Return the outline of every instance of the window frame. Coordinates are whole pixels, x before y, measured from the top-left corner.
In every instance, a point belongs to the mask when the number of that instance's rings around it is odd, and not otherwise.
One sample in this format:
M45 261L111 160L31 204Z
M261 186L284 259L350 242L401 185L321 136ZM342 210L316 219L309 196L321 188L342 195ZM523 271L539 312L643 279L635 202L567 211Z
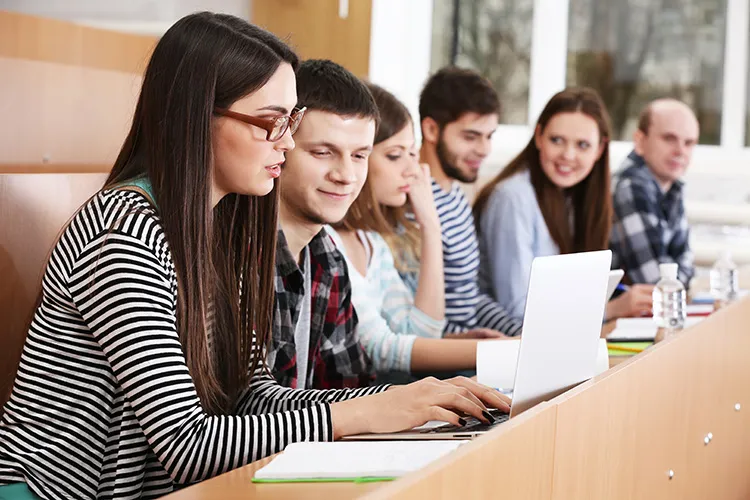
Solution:
M370 80L387 88L403 101L417 122L419 93L430 72L433 0L372 0L370 71ZM570 0L535 0L533 12L528 120L527 125L513 125L501 124L495 136L494 149L488 163L506 159L499 149L508 149L510 144L521 149L533 132L533 125L545 104L552 95L566 86L568 24ZM720 145L696 145L696 155L700 157L722 156L726 153L740 153L743 158L750 158L750 146L745 146L748 88L748 34L750 30L750 0L727 0L727 15L724 51L721 138ZM632 149L632 141L613 141L613 166L617 166L620 153ZM419 126L415 123L416 134L419 142Z

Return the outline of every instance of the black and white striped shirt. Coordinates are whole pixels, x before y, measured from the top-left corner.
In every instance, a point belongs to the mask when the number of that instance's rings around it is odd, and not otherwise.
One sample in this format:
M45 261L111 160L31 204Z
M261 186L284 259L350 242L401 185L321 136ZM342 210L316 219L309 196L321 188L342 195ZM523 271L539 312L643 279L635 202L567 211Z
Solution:
M478 241L471 207L460 185L454 182L450 191L444 191L433 178L432 189L435 204L441 226L443 249L446 311L445 312L446 321L445 331L450 333L468 330L478 327L489 328L514 336L521 333L522 325L520 321L514 318L488 294L480 291L478 277L480 257ZM401 274L405 281L416 292L418 275Z
M177 282L169 248L155 210L142 195L132 190L101 191L72 219L52 253L43 280L43 297L27 336L16 381L0 425L0 484L25 481L34 493L44 498L149 498L163 495L182 485L206 479L282 450L289 442L332 439L329 403L377 392L384 387L351 390L301 391L281 387L260 368L237 403L236 416L208 416L203 410L189 374L176 328Z

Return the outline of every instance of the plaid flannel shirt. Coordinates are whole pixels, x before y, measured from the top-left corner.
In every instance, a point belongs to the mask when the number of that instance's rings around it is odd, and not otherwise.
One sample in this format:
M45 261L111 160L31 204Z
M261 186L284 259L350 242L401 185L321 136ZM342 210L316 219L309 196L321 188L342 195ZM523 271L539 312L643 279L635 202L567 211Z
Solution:
M325 230L321 230L309 244L312 286L312 292L308 364L311 374L304 389L322 389L369 386L374 380L374 371L371 363L360 343L356 332L357 318L351 300L351 287L344 259ZM280 384L288 387L297 388L297 370L295 340L295 327L298 321L304 295L304 277L295 259L291 254L283 231L279 230L276 256L275 305L272 340L267 359L272 373Z
M610 242L613 253L613 268L622 268L632 283L656 283L660 278L659 263L677 263L679 267L678 278L687 287L694 274L694 257L689 245L689 228L684 206L684 183L677 180L665 194L642 157L632 151L623 164L623 168L615 177L613 196L614 219Z

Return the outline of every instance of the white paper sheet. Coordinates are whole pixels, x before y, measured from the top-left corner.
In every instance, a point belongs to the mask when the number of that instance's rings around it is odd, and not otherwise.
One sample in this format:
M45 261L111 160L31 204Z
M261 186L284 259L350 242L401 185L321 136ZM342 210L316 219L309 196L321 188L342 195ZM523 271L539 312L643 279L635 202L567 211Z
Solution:
M651 317L643 318L623 318L617 320L615 329L607 336L610 341L624 340L623 341L638 339L654 340L658 328ZM688 316L685 323L685 329L702 321L706 317L702 316Z
M416 440L414 441L374 441L306 442L290 444L280 456L256 472L255 479L287 480L296 479L320 479L382 477L399 477L407 473L424 467L433 461L453 451L468 441L443 440L427 441Z
M482 341L477 344L477 382L491 387L501 389L513 389L520 344L520 339L511 339L509 340L500 340ZM597 355L597 374L607 370L609 366L609 361L606 340L600 338Z

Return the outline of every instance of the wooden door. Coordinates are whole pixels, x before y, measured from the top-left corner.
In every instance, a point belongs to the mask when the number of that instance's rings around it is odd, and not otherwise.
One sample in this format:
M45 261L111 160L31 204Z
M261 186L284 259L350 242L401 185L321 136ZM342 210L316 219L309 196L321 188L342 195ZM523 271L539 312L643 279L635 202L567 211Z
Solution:
M372 0L251 0L251 21L288 41L303 59L317 58L330 59L344 66L358 76L364 78L368 76L369 68L370 36L370 28ZM342 12L342 7L349 12ZM342 19L341 13L347 15Z

